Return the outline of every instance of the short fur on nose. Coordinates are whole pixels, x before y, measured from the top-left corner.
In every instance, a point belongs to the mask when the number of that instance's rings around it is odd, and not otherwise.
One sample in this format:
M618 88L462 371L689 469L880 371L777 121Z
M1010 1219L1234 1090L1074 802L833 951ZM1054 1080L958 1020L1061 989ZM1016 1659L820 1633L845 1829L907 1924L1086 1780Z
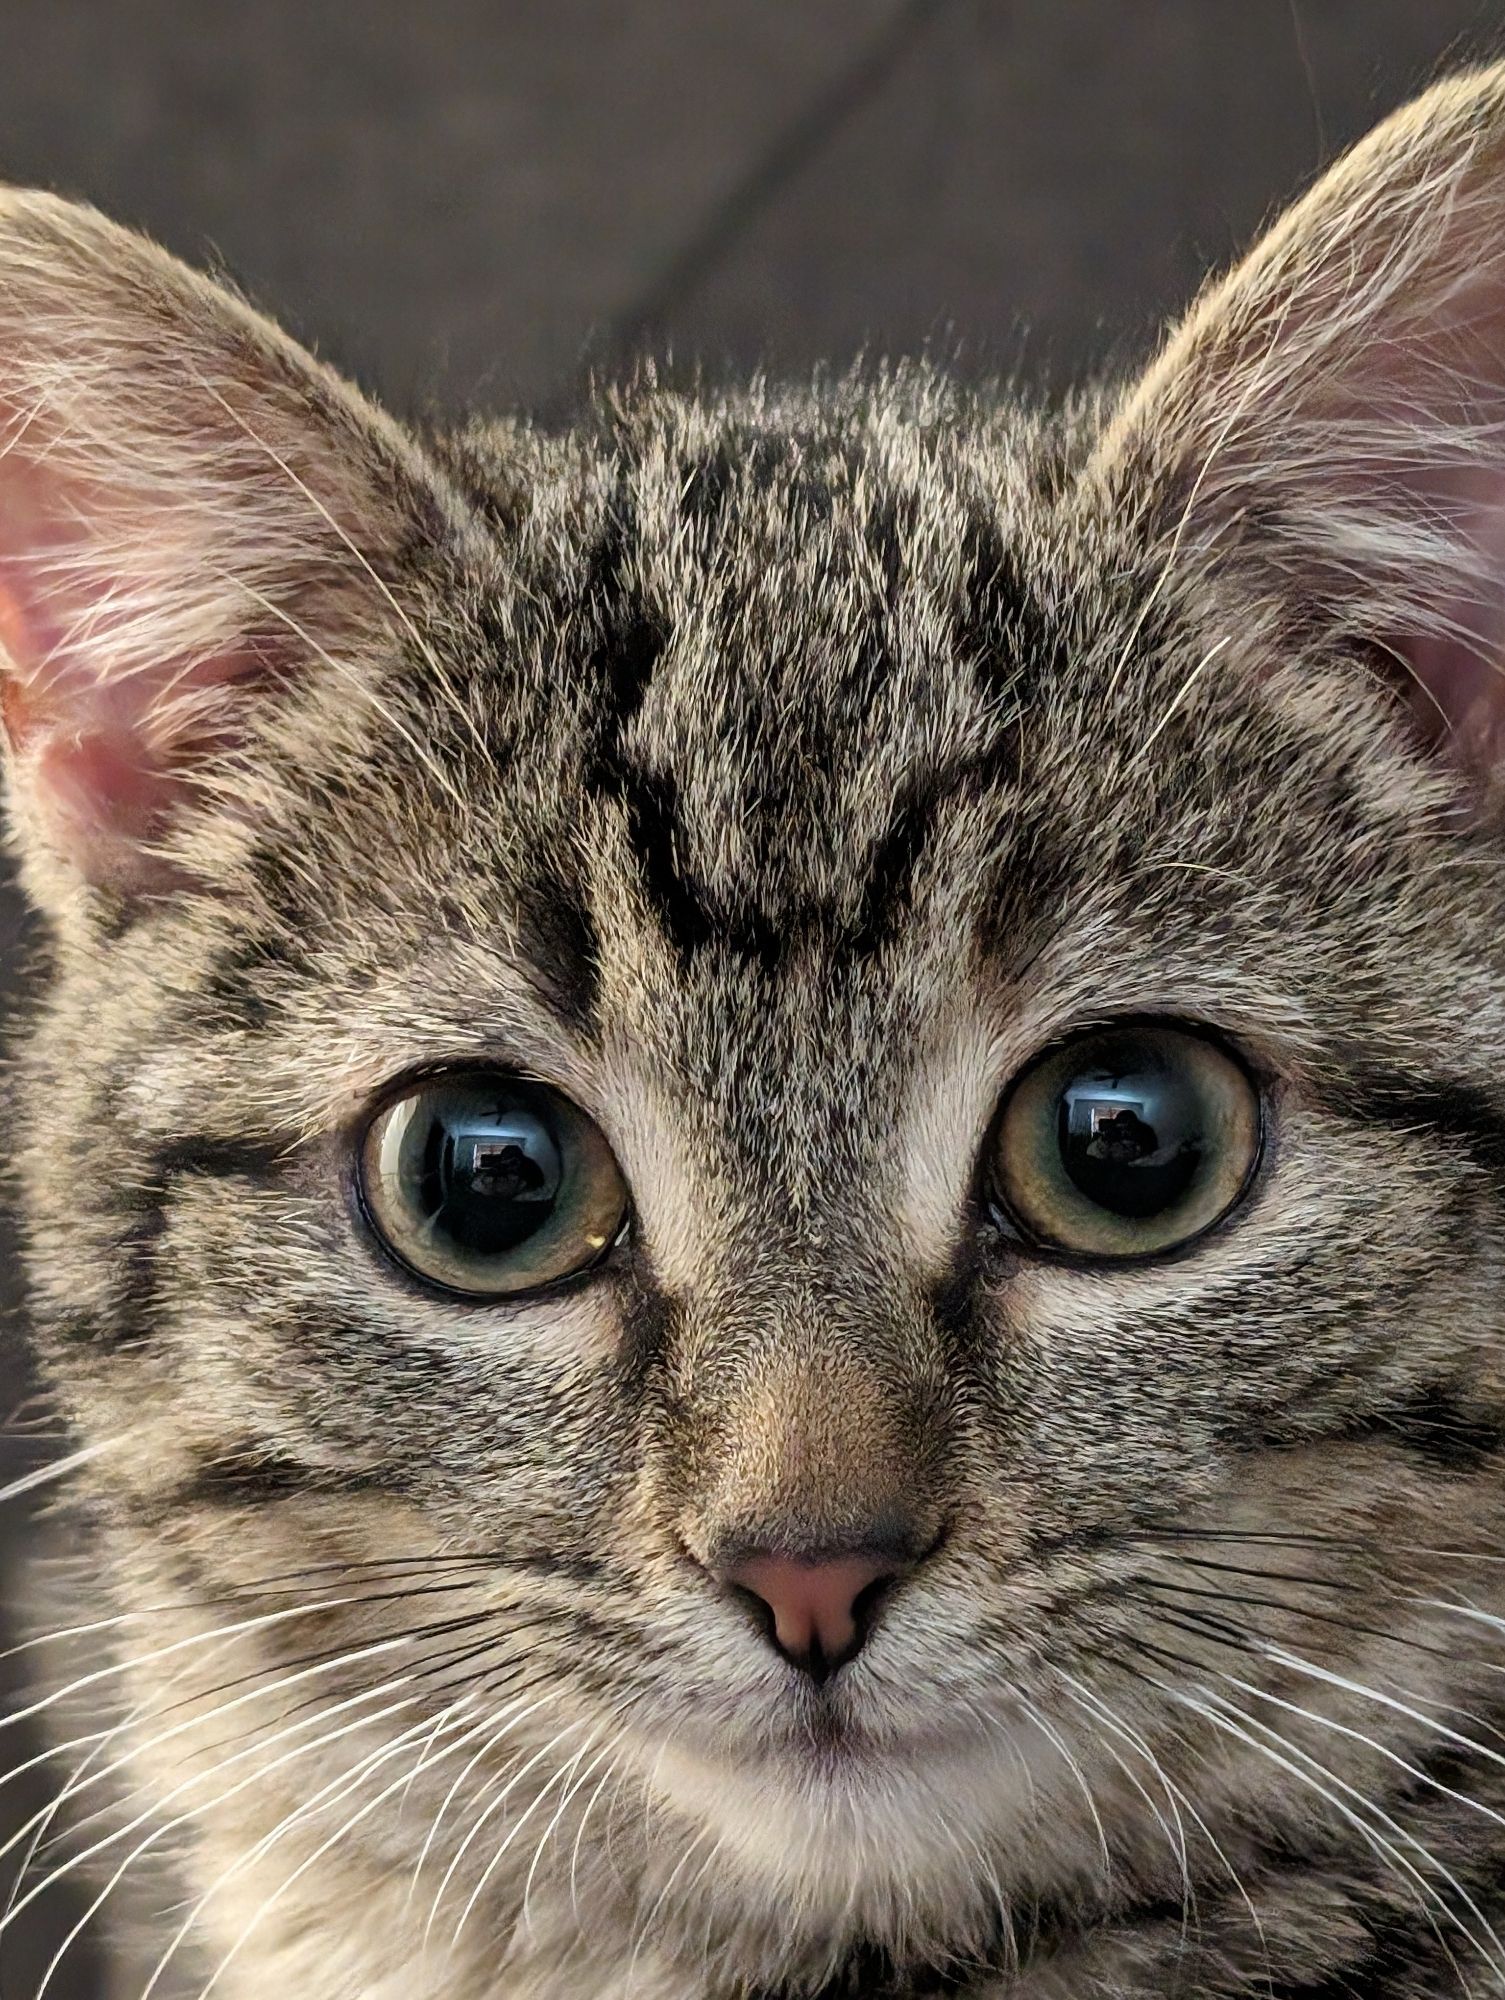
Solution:
M774 1642L788 1658L819 1681L857 1653L865 1636L859 1623L859 1601L865 1593L897 1576L905 1565L882 1555L850 1554L810 1560L768 1553L755 1553L720 1573L724 1583L760 1599L772 1615Z

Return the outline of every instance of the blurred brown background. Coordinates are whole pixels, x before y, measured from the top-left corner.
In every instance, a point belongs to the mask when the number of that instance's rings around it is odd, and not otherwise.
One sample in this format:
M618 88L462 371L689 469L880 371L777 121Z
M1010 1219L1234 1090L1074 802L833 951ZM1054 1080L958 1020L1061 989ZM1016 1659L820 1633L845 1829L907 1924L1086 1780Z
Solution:
M1441 67L1505 48L1505 0L614 0L362 0L239 0L0 0L0 176L89 198L193 259L222 261L256 298L405 411L509 404L557 418L591 369L608 372L639 348L701 360L714 372L795 371L869 352L939 351L969 374L1002 370L1049 391L1089 368L1127 364L1192 290L1328 157ZM43 1967L83 1905L57 1891L0 1940L0 1997L34 2000ZM94 2000L103 1990L98 1962L81 1939L48 1987L55 2000ZM0 1348L0 1409L18 1409L28 1391L17 1338ZM19 915L0 886L0 941L8 995L17 986ZM0 1835L45 1796L25 1777L0 1788ZM49 1446L12 1426L0 1478L15 1478ZM27 1535L26 1500L0 1508L0 1557ZM9 1728L0 1770L35 1751L24 1727ZM8 1241L0 1238L6 1304L16 1303Z

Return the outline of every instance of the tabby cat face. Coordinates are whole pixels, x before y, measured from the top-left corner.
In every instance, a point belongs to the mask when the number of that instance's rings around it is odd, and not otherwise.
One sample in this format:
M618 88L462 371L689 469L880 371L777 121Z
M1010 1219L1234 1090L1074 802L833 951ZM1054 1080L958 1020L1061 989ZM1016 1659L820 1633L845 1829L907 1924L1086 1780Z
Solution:
M976 1944L997 1897L1089 1896L1101 1809L1119 1862L1148 1881L1166 1861L1163 1806L1124 1778L1123 1744L1222 1759L1210 1815L1310 1816L1310 1794L1216 1722L1229 1675L1338 1715L1354 1677L1457 1703L1490 1668L1440 1647L1434 1548L1499 1517L1503 922L1489 653L1500 593L1502 200L1484 172L1505 133L1505 83L1447 86L1331 181L1196 315L1135 393L1056 420L1002 414L915 370L804 393L685 398L646 385L559 438L495 427L418 445L226 297L92 216L36 196L0 201L0 585L17 854L49 925L49 974L21 1055L18 1133L38 1338L82 1437L127 1590L170 1576L209 1611L267 1579L339 1564L319 1643L440 1659L419 1716L465 1694L535 1702L494 1765L567 1732L547 1774L569 1841L598 1771L691 1862L678 1895L644 1862L666 1932L745 1926L799 1898L759 1971L825 1961L850 1936ZM390 1582L407 1571L451 1590L466 1658ZM309 1650L302 1622L249 1637L267 1674ZM1320 1622L1336 1589L1383 1595L1373 1620ZM1251 1652L1227 1644L1224 1563L1237 1570ZM340 1690L377 1680L353 1649Z

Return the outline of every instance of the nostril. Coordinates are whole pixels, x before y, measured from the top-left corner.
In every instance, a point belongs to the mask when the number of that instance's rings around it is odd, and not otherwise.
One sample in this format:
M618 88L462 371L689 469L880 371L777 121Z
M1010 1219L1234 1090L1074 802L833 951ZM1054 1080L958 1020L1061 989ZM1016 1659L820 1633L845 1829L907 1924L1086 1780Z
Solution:
M758 1551L718 1572L724 1587L758 1606L766 1633L777 1650L820 1682L860 1651L880 1603L905 1566L888 1556L853 1553L806 1560Z
M758 1629L772 1646L778 1647L775 1616L772 1606L754 1590L726 1579L722 1579L724 1589L731 1598L745 1605Z
M852 1604L852 1615L861 1641L865 1640L869 1630L875 1621L883 1603L899 1580L901 1572L896 1570L876 1578L859 1591Z

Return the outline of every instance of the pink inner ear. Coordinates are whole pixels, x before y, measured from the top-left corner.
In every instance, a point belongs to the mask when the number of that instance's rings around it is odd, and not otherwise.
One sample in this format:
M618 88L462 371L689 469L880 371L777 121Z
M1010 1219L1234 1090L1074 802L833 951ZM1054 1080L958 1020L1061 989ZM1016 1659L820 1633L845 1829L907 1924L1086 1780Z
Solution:
M0 647L9 670L0 688L0 713L16 774L46 840L92 881L132 889L169 886L171 870L148 850L188 788L187 757L227 745L233 735L228 720L194 699L266 673L269 663L251 642L186 666L174 660L109 681L95 679L84 664L70 660L62 635L22 601L17 585L25 571L12 560L8 589L0 583Z
M31 886L43 902L74 903L73 862L97 882L137 883L161 869L150 850L173 844L186 798L209 800L214 758L252 735L264 688L319 669L395 609L381 571L433 505L422 452L329 372L233 297L85 209L7 189L0 197L0 712L8 747L7 807L25 855L44 869Z
M1461 548L1472 553L1465 566L1474 571L1474 584L1428 602L1425 590L1419 591L1417 630L1394 637L1393 650L1412 675L1411 701L1421 733L1456 765L1476 778L1505 770L1505 467L1499 470L1475 468L1446 482L1449 494L1423 490L1421 496L1435 516L1438 506L1455 524Z
M1417 683L1411 699L1422 736L1466 771L1480 776L1505 768L1505 661L1498 638L1486 653L1482 637L1477 651L1464 639L1424 638L1399 648Z
M260 675L272 665L252 642L229 636L224 599L209 607L204 657L184 656L182 632L202 552L192 537L202 529L166 504L148 523L121 496L60 461L55 442L34 421L20 422L0 398L0 719L10 746L14 807L32 834L94 882L135 889L165 884L169 870L147 848L161 835L190 782L192 760L232 740L232 703L214 701L215 691ZM152 658L147 620L160 616L167 657Z

